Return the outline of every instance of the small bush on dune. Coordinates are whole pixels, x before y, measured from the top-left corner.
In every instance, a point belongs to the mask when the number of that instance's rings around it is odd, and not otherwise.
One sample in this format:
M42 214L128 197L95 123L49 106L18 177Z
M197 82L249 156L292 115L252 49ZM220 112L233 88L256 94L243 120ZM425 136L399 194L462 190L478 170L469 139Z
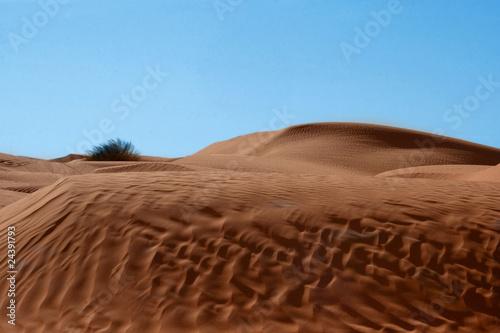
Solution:
M91 161L140 161L139 153L135 149L131 142L124 141L120 139L112 139L107 142L98 146L94 147L86 153L89 155L86 160Z

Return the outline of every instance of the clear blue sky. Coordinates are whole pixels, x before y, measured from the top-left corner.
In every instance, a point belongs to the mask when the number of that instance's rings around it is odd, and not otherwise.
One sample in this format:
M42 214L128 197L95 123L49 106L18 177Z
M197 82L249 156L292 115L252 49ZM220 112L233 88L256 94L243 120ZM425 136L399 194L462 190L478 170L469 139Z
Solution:
M0 152L44 158L59 157L86 147L85 130L92 140L116 138L131 140L143 154L173 157L191 154L214 142L269 128L302 123L330 121L367 122L429 131L441 129L444 134L500 148L499 126L500 122L500 1L443 1L421 0L380 1L326 0L141 0L43 0L0 0ZM284 110L295 117L281 120L274 115ZM169 74L156 74L156 81L149 73L156 71Z

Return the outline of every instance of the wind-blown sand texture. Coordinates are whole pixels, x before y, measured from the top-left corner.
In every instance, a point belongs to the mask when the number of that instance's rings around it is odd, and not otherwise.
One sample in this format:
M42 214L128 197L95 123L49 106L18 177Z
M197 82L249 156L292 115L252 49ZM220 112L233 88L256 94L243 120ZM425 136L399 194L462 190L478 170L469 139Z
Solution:
M442 138L425 133L381 126L343 123L299 125L275 132L256 133L217 143L193 155L178 159L145 158L145 162L87 162L77 155L49 162L0 154L0 208L0 231L14 224L17 234L16 327L7 324L6 315L0 322L0 331L33 333L44 332L345 332L493 332L500 331L500 150L450 138ZM0 294L7 295L6 272L1 273ZM0 250L7 253L6 237L1 236ZM6 295L1 305L6 313Z

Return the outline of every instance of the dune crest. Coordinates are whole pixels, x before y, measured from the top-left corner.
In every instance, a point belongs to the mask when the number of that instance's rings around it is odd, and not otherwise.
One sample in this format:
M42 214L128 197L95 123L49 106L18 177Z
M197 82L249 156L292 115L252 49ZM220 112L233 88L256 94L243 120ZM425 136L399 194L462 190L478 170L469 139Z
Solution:
M422 149L412 143L433 137L427 133L358 124L313 124L239 138L212 145L194 155L177 159L148 158L146 162L88 162L70 157L63 162L45 161L1 155L0 159L13 161L0 168L0 200L11 200L0 211L0 229L16 226L17 275L16 280L17 319L15 328L0 320L0 331L30 333L110 332L115 333L148 332L466 332L497 330L500 324L500 217L499 150L451 139L429 150L413 165L400 165L399 156L416 156ZM1 272L0 293L6 296L9 284ZM7 249L6 238L0 237L0 249ZM250 143L257 135L266 135L255 144ZM5 297L0 306L7 308Z
M483 170L478 171L463 175L458 179L461 179L475 181L483 181L500 182L500 163L499 165Z
M292 161L296 161L333 169L357 174L372 175L391 170L412 167L431 165L450 165L454 164L493 165L500 163L500 150L498 149L460 140L417 131L378 125L347 123L322 123L293 126L279 131L254 133L214 144L183 160L203 161L203 157L209 162L214 155L239 155L266 158L275 160L277 164Z

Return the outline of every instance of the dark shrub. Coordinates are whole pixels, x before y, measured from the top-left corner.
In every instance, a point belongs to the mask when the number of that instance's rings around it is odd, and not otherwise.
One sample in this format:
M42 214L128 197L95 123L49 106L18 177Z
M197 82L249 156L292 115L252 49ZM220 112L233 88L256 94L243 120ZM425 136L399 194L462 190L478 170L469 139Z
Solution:
M139 153L135 149L131 142L127 142L120 139L112 139L105 143L94 147L86 153L90 156L86 157L88 161L140 161Z

